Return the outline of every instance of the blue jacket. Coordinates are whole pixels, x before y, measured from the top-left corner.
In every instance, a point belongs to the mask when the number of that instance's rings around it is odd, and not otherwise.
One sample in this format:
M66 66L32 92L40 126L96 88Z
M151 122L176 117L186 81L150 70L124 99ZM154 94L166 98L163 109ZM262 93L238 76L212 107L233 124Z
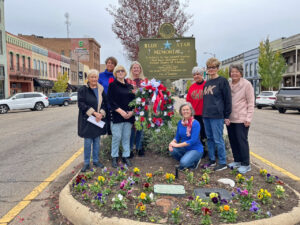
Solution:
M203 147L201 142L200 141L199 136L201 127L199 122L196 120L193 121L192 126L191 132L191 136L187 137L186 132L187 127L183 126L180 119L179 123L178 121L177 130L175 138L178 144L179 143L185 142L189 145L184 148L187 150L196 150L201 153L203 152Z
M99 83L104 87L104 91L106 95L107 94L109 83L109 79L111 78L113 79L112 82L115 78L112 72L108 72L106 69L105 71L99 74L98 84Z

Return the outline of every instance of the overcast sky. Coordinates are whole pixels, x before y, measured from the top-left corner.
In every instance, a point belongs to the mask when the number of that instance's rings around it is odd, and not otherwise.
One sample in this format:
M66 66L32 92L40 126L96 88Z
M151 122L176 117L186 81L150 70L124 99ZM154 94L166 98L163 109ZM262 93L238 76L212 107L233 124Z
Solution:
M300 33L300 1L295 0L190 0L189 6L185 11L194 15L193 19L194 23L185 36L195 35L196 41L197 61L199 66L204 66L206 59L211 56L202 52L209 52L215 54L221 60L231 57L258 46L259 42L269 36L270 40L274 40L283 37L287 37L295 34ZM125 56L123 48L116 36L111 29L113 19L105 9L111 4L117 6L118 0L87 0L83 1L65 0L5 0L5 22L7 31L17 35L18 33L27 34L34 34L46 37L67 37L64 13L69 12L71 24L70 31L70 37L94 37L101 45L100 62L104 63L105 58L112 55L118 59L120 64L124 65L128 68L130 63Z

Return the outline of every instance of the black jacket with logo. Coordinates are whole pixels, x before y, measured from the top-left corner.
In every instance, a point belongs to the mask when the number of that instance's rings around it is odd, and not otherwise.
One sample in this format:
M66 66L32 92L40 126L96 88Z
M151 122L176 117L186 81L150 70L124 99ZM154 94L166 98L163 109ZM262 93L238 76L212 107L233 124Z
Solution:
M219 77L207 81L204 87L203 98L203 112L202 116L205 118L220 119L228 119L231 113L232 105L231 90L229 84L229 82L223 77L219 76Z

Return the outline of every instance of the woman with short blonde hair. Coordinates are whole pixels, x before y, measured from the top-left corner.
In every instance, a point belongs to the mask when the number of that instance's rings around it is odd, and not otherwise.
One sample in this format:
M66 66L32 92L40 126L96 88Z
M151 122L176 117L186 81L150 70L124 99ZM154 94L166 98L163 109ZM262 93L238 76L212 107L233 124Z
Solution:
M132 125L134 121L133 108L128 106L131 101L135 98L135 96L132 91L134 87L126 82L125 77L127 73L125 67L121 65L117 65L114 69L113 73L116 78L113 82L109 84L108 91L108 97L109 103L111 107L112 113L111 129L112 133L112 145L111 149L112 163L112 167L116 168L118 166L119 148L120 142L122 142L123 151L122 156L122 161L128 166L132 165L129 159L130 153L130 138Z

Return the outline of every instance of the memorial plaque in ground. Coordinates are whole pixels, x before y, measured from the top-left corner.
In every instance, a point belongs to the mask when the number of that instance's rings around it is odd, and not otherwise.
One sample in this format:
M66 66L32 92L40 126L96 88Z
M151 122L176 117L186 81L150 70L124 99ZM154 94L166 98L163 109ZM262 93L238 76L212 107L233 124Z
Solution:
M142 66L146 77L151 78L155 78L161 80L167 80L165 79L175 80L185 78L191 78L191 73L192 69L196 64L195 38L191 37L181 37L183 38L178 38L162 39L158 38L148 39L141 39L139 42L139 48L138 59Z

